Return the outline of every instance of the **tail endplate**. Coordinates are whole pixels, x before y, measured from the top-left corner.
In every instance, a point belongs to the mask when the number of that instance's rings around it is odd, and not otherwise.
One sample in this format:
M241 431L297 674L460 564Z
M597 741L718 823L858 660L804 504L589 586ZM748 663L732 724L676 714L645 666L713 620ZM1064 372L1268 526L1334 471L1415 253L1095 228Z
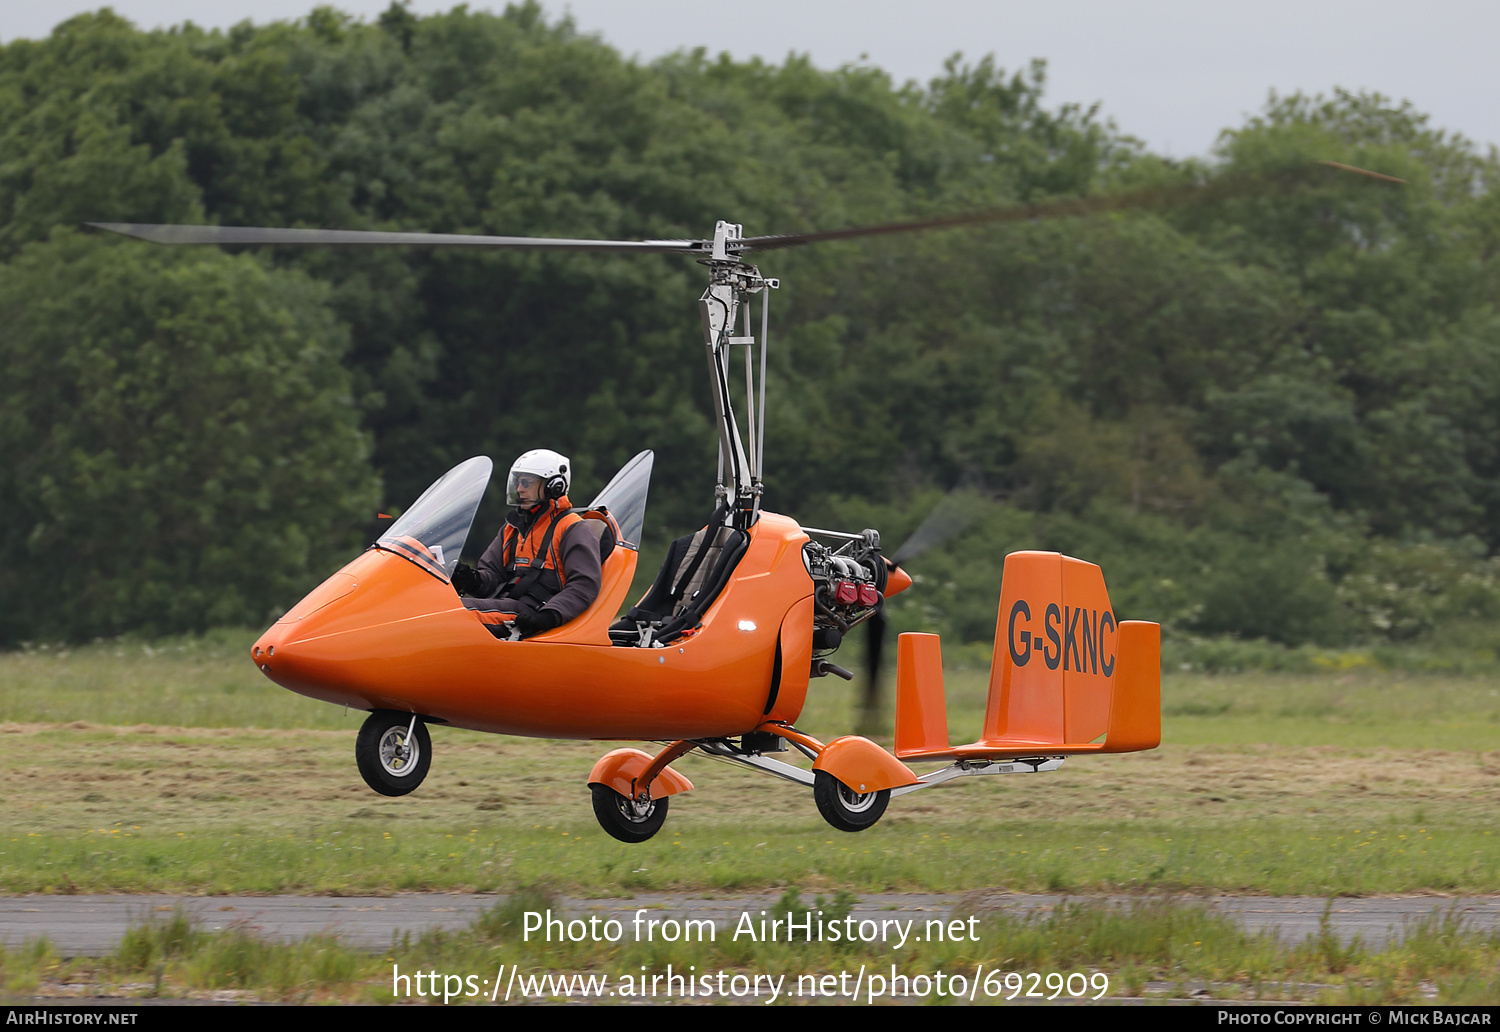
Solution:
M898 640L896 754L898 758L941 760L1015 757L1024 755L1131 751L1154 748L1160 741L1160 625L1115 619L1099 566L1053 552L1014 552L1006 558L986 711L980 741L964 746L949 746L939 644L936 635L902 634Z

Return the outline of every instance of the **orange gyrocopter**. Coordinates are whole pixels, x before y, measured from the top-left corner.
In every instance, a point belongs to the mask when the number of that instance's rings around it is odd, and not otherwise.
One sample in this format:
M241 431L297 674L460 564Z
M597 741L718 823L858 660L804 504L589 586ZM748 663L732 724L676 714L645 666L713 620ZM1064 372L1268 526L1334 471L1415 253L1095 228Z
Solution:
M711 240L613 241L193 226L93 225L158 243L446 246L688 254L709 268L710 284L699 300L720 446L715 511L702 530L676 541L650 590L622 615L638 556L653 455L642 451L579 513L600 539L602 587L591 607L573 621L530 638L497 638L450 583L493 469L489 457L473 457L444 474L364 553L325 581L266 631L252 647L253 661L274 682L304 695L370 712L355 744L359 771L374 791L398 797L421 785L433 756L427 724L530 737L666 742L656 755L628 747L606 753L588 774L595 814L606 833L626 842L644 841L660 830L672 796L693 787L670 763L695 750L811 787L819 813L837 829L856 832L876 823L893 797L965 776L1055 770L1069 754L1154 749L1160 738L1159 626L1116 619L1098 566L1052 552L1015 552L1005 560L985 718L978 742L949 743L939 640L934 634L899 635L894 751L852 734L824 743L795 727L813 677L850 674L827 660L851 628L868 620L883 628L882 600L911 586L911 578L882 552L879 533L816 530L761 508L769 292L779 285L743 259L746 253L832 239L1033 215L1025 208L954 218L799 235L744 238L740 226L720 221ZM744 435L731 392L730 358L744 348ZM790 746L812 759L811 771L777 758ZM760 298L760 336L752 335L750 306ZM944 764L920 776L908 763Z

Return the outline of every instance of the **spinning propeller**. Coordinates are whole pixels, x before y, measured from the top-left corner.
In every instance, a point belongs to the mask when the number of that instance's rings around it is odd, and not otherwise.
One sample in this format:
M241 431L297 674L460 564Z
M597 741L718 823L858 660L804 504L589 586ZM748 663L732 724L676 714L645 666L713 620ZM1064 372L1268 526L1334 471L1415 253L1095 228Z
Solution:
M959 488L943 496L912 533L889 557L890 565L898 566L942 544L970 528L982 516L986 501L983 495L972 489ZM880 674L887 628L883 602L866 621L865 687L862 703L861 726L872 730L879 719L880 691Z

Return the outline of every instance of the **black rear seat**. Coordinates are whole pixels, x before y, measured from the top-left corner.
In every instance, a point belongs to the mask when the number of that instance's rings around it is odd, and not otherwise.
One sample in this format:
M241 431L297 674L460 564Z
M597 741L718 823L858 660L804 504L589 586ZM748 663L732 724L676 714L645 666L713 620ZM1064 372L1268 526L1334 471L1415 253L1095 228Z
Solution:
M673 541L653 586L644 598L611 627L610 636L613 643L620 645L648 645L655 641L665 645L675 639L685 630L698 626L704 614L722 592L748 545L749 535L744 531L726 527L721 522L728 511L721 506L705 528Z

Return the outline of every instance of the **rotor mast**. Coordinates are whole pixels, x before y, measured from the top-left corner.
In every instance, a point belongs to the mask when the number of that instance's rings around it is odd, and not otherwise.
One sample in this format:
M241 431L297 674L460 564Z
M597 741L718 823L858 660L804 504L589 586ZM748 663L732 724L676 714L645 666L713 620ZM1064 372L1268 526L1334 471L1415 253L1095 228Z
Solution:
M719 469L715 496L729 504L725 525L745 529L757 521L763 489L764 430L769 290L779 287L779 280L762 277L758 269L738 257L743 237L742 226L720 220L716 225L711 256L699 261L710 269L710 284L699 301L719 439ZM731 348L745 346L746 421L749 431L747 448L733 408L729 367ZM757 342L750 329L750 298L761 294L762 333L760 338L759 401L752 353ZM742 332L734 334L738 320Z

